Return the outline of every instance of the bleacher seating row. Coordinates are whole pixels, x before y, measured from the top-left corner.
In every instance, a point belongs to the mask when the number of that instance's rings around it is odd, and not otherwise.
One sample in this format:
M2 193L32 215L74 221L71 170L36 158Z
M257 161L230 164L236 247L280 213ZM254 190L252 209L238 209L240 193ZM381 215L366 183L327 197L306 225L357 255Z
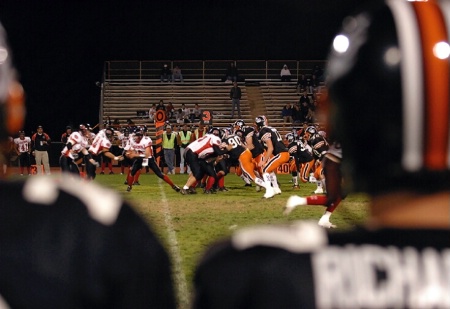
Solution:
M232 106L229 95L231 84L213 80L186 81L182 83L162 83L158 80L131 82L109 80L104 82L103 89L102 116L104 122L108 116L112 120L118 119L122 125L130 118L136 125L146 125L150 130L150 135L154 137L154 126L148 117L138 116L138 111L148 111L153 103L157 104L162 99L165 104L171 102L177 110L183 102L189 108L193 108L195 103L199 104L201 108L213 111L214 119L214 125L220 127L226 127L238 119L236 112L234 119L230 119ZM288 103L297 103L300 95L297 91L295 82L284 83L273 81L260 81L257 85L260 95L256 98L249 98L246 83L238 83L242 91L241 107L242 119L249 124L253 123L254 118L258 115L256 109L251 107L251 103L262 106L272 126L276 127L283 135L292 129L293 124L285 124L281 116L281 109ZM172 124L177 125L175 119L169 119ZM251 87L255 87L255 83L252 83Z

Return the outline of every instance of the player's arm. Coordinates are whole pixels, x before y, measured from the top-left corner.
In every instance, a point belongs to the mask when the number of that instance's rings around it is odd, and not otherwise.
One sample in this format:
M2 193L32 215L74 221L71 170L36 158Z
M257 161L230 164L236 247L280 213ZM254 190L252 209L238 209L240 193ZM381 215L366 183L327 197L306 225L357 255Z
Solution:
M267 162L272 156L274 148L273 145L272 140L269 138L267 138L264 142L266 146L266 150L264 155L261 160L258 164L258 166L264 166Z
M102 151L105 156L111 159L116 161L120 161L124 160L124 158L121 154L121 156L116 156L112 153L111 153L109 148L104 148Z
M86 148L82 148L81 151L81 152L90 163L98 167L99 165L99 163L93 159L91 153L89 153L89 152Z

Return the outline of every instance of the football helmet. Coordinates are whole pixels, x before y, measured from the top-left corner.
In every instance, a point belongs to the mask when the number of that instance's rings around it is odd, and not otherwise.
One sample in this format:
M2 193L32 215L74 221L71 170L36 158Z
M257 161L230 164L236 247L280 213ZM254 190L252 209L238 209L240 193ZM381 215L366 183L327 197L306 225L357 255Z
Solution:
M12 63L12 55L7 43L6 32L0 23L0 139L4 140L11 134L15 134L22 128L25 116L24 93L23 89L20 83L17 81L15 68Z
M208 133L211 134L215 135L221 138L222 138L222 134L223 136L221 129L216 127L212 127L209 131Z
M295 138L294 134L292 133L288 133L285 135L285 139L290 143L294 142Z
M447 1L413 1L392 0L377 3L355 15L345 19L342 30L334 39L327 67L327 84L332 105L330 109L331 133L341 142L343 153L343 169L346 178L355 190L369 193L373 195L401 190L434 192L448 189L450 185L449 123L450 119L449 95L450 69L449 59L450 51L448 34L450 10Z
M233 126L235 130L239 130L242 129L243 126L245 126L245 122L243 120L239 119L240 120L236 120L233 125Z
M262 115L255 117L255 123L257 127L261 127L269 125L268 124L266 116Z

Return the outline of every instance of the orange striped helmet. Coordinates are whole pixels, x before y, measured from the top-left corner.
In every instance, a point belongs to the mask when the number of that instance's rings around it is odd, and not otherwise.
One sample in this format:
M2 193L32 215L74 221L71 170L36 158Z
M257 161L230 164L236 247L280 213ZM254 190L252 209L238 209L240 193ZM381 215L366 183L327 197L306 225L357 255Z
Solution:
M328 76L327 84L332 105L330 109L333 130L342 144L343 154L343 166L349 181L355 190L376 194L395 190L436 191L450 188L450 110L449 106L450 72L449 58L450 1L420 1L388 0L367 8L360 13L345 19L342 30L334 39L327 68Z

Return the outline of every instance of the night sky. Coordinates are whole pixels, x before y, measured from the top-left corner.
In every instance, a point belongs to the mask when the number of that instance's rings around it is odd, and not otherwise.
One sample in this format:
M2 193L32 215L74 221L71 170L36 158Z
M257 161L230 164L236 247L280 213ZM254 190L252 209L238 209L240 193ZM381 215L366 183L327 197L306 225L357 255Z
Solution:
M210 0L189 1L177 0L120 1L68 0L50 1L46 0L20 1L0 0L0 20L7 31L13 52L13 59L18 70L27 95L27 111L26 130L28 134L40 124L57 141L67 124L76 125L87 122L95 125L98 118L100 90L94 83L101 79L104 60L142 60L275 59L294 59L317 60L325 59L332 39L340 27L343 17L352 12L362 0L298 0L294 1L278 0L269 1L243 0L214 1Z

